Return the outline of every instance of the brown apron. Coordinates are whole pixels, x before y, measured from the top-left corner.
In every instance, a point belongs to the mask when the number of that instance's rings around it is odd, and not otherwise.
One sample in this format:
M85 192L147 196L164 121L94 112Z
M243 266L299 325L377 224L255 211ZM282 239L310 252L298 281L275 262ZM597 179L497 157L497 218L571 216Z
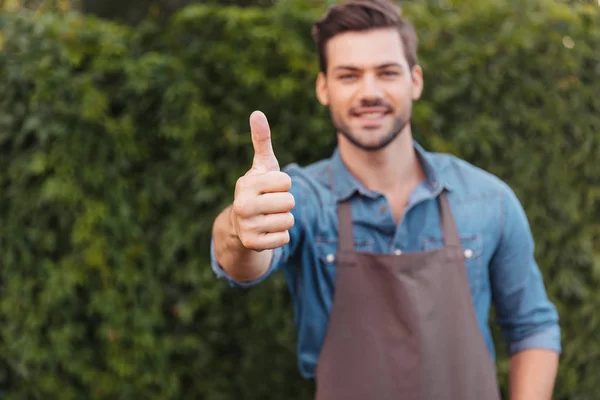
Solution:
M500 400L495 367L486 347L477 322L469 286L463 252L445 190L439 197L440 216L445 244L443 248L399 255L354 251L352 210L348 201L338 204L339 238L334 301L325 338L316 369L316 400Z

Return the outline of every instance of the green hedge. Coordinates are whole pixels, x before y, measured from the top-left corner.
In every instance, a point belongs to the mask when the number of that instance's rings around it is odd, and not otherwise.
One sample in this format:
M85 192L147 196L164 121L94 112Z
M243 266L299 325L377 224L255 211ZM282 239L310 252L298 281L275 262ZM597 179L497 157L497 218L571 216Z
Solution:
M87 17L7 15L0 16L0 395L4 399L311 399L311 386L300 378L295 360L295 335L289 297L280 273L253 290L235 290L215 278L209 266L209 244L212 219L232 198L235 181L250 165L252 154L248 123L249 112L260 108L270 117L279 163L308 163L330 154L335 138L326 111L319 106L313 93L317 65L309 30L317 13L285 3L270 10L193 6L180 11L163 29L148 22L132 29ZM415 111L416 136L428 149L451 152L499 175L514 188L526 208L536 240L538 257L551 296L561 315L564 351L554 399L592 400L600 389L600 275L600 16L595 6L568 7L552 0L510 2L459 2L450 9L409 3L404 10L415 22L421 36L421 61L425 69L425 92ZM499 339L501 380L506 389L507 362Z

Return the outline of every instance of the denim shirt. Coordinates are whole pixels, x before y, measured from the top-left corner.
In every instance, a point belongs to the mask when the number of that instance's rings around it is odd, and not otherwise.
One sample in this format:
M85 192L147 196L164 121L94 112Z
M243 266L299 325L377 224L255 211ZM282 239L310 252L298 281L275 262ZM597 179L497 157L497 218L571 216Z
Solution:
M274 251L273 260L266 274L253 282L237 282L227 275L214 258L214 246L211 242L212 267L217 276L227 280L232 286L247 287L257 285L276 271L283 271L293 301L294 317L298 332L297 353L300 372L305 377L312 378L326 331L333 296L338 238L337 201L350 199L353 214L355 247L357 251L408 253L440 248L443 244L437 197L446 189L463 248L472 299L480 329L492 359L497 359L489 324L490 305L494 305L496 321L501 329L509 356L526 349L539 348L561 351L560 333L557 310L547 297L542 276L534 256L534 243L526 215L518 199L510 187L495 176L451 155L428 152L415 142L415 148L426 174L426 179L412 194L399 224L395 222L385 195L367 189L350 174L336 149L331 158L304 167L292 163L283 169L292 179L291 191L297 203L292 211L296 222L290 233L290 243Z

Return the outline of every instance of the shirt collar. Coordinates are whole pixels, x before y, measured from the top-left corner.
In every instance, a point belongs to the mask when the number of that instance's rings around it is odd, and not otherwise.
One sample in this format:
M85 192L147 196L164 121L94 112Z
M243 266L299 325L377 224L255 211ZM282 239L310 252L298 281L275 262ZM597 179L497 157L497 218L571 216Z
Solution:
M353 194L358 193L366 197L375 198L380 197L380 193L370 190L361 183L350 173L342 159L337 146L331 158L331 167L329 170L329 177L330 185L337 197L338 202L350 198ZM439 165L433 158L431 153L427 152L420 144L413 140L413 144L418 157L424 169L426 176L425 186L432 191L432 195L436 196L440 194L443 189L450 190L450 186L443 178L443 166Z

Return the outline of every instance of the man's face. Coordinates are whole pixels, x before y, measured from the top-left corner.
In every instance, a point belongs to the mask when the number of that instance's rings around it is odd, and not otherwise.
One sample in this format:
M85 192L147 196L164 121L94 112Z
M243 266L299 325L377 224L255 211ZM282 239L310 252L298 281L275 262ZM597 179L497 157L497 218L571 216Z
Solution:
M326 47L327 63L327 75L320 73L317 82L317 95L321 103L329 107L333 122L339 132L357 147L367 151L376 151L386 146L398 136L410 119L412 111L412 101L418 99L422 90L422 73L418 66L411 70L405 57L401 37L396 29L379 29L365 32L349 32L337 35L328 42Z

